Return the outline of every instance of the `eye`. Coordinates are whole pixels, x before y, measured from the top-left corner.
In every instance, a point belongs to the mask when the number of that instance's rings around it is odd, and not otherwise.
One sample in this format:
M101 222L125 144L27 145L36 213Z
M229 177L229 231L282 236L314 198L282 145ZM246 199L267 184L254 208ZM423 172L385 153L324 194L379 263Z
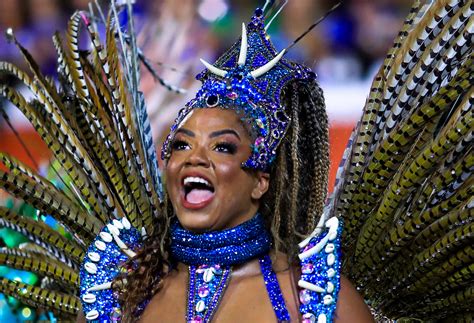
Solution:
M177 139L179 140L174 140L171 145L172 151L176 151L185 150L189 149L189 145L186 141Z
M214 150L218 152L226 153L231 154L235 154L237 150L237 145L233 143L227 142L220 142L216 144Z

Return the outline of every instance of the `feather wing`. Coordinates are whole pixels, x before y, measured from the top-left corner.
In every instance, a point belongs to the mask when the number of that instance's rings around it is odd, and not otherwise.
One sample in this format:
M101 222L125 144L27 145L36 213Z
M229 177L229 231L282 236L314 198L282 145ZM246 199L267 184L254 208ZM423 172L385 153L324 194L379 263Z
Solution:
M473 64L472 43L474 32L473 1L438 1L424 4L416 1L394 45L375 79L360 122L356 128L340 169L338 183L330 205L330 214L345 218L344 246L346 257L345 270L359 287L374 308L393 318L410 317L421 317L425 319L438 319L452 315L464 316L468 311L467 304L472 301L472 227L474 168L472 153L473 113Z
M35 207L39 213L52 216L73 237L69 240L42 222L25 217L5 208L0 208L0 225L14 230L26 236L31 243L23 249L1 249L0 254L0 263L15 268L35 272L41 277L42 287L37 287L3 279L1 291L36 307L50 308L61 317L68 319L76 315L80 307L79 299L66 293L76 293L79 279L77 271L86 254L87 246L104 230L104 224L116 218L128 219L142 233L153 234L153 219L160 216L161 204L159 193L161 184L148 116L142 94L138 89L139 81L138 50L134 36L124 34L118 23L116 8L112 6L111 12L106 24L106 42L102 43L93 17L84 12L77 12L71 17L65 39L57 32L52 39L58 56L59 87L50 79L44 77L30 53L10 35L25 59L30 70L27 74L8 62L0 62L0 73L16 77L33 96L28 101L23 94L6 85L0 85L0 95L14 104L28 119L51 150L66 176L63 180L68 192L61 191L48 180L11 156L0 154L0 159L9 171L0 173L0 187L14 196ZM83 25L92 43L91 52L79 50L78 41ZM130 23L128 33L133 33L133 23Z

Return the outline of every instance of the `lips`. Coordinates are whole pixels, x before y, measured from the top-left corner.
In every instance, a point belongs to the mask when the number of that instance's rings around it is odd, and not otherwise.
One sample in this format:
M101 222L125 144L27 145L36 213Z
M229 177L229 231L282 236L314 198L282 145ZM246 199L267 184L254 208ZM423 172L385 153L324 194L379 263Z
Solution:
M188 174L182 177L181 201L184 208L196 210L201 209L205 207L211 203L215 195L215 191L214 186L209 179L204 176L200 174Z

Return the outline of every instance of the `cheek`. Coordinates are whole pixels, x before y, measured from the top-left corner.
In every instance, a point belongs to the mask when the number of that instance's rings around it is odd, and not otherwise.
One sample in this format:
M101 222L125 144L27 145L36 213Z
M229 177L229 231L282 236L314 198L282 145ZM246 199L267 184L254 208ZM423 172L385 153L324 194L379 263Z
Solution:
M216 164L216 172L219 177L224 179L234 179L242 172L241 165L242 164L235 160L219 160L221 161L216 161L215 166Z
M164 169L165 176L166 182L166 187L168 192L172 192L174 187L176 186L174 182L174 181L178 176L177 177L178 171L178 165L175 161L170 158L167 163Z
M220 185L226 188L224 192L232 192L230 196L226 194L225 198L227 199L237 195L248 195L253 188L253 181L251 176L241 168L241 163L234 162L222 163L216 168L216 172L220 181Z

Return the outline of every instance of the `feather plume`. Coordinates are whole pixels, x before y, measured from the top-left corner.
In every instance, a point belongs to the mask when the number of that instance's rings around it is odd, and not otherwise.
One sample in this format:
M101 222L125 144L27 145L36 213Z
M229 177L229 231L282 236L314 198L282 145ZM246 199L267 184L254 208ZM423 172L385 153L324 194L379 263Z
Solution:
M46 308L51 310L57 314L61 320L70 320L72 321L76 319L77 314L81 308L81 305L78 297L51 290L46 289L3 278L0 282L0 292L13 296L25 304L40 308Z
M410 317L437 318L455 315L462 317L471 296L468 282L472 280L472 246L468 245L472 238L473 186L474 160L472 156L473 122L473 65L472 42L474 29L472 16L474 8L471 1L441 1L426 3L416 2L382 67L375 78L361 121L355 129L338 174L337 187L329 205L329 216L336 215L345 218L344 247L346 254L346 272L358 286L375 309L392 318ZM459 300L461 307L450 306Z

